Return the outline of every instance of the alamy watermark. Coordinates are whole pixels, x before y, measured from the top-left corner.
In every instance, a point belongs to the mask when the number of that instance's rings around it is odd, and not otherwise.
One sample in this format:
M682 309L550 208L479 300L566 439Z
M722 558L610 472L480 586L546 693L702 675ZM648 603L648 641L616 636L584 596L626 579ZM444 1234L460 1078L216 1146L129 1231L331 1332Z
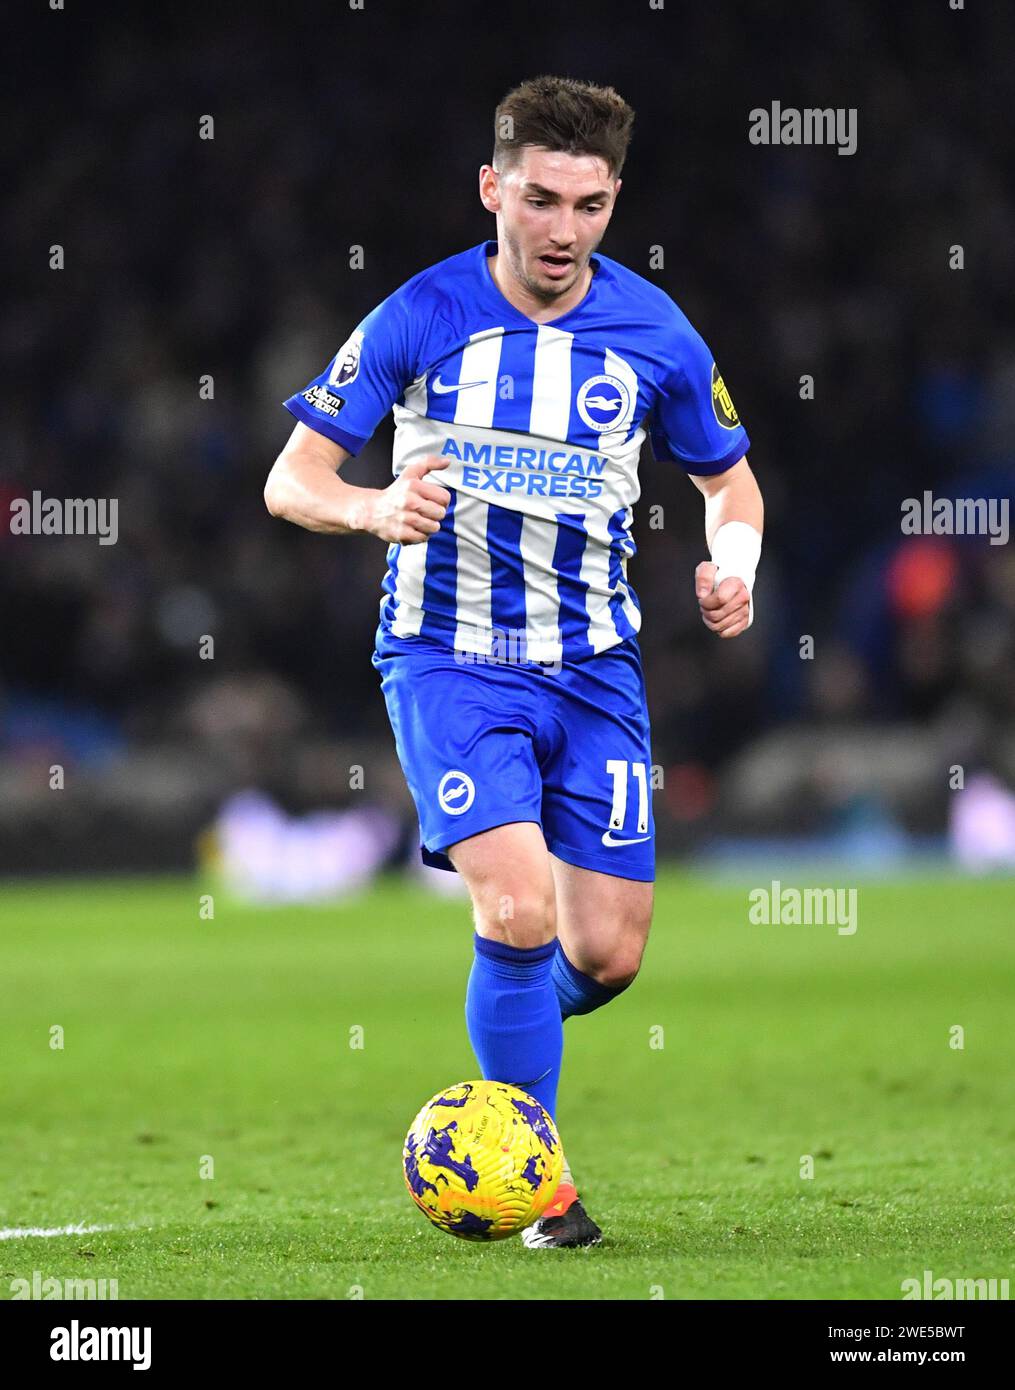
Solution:
M44 498L39 490L34 490L30 498L15 498L10 503L10 532L14 535L86 535L97 536L100 545L115 545L118 537L118 499L92 498Z
M749 114L749 142L756 145L836 145L838 155L853 155L857 148L857 108L807 108L783 107L778 100L773 100L769 108L753 108Z
M117 1361L132 1362L134 1370L146 1370L150 1368L152 1360L150 1327L130 1326L115 1327L83 1325L75 1318L66 1326L55 1326L51 1333L50 1359L54 1361Z
M769 887L751 889L749 896L749 920L752 925L835 925L839 935L853 935L857 928L857 888L804 888L784 887L779 880L773 880Z
M1006 545L1010 539L1009 498L956 498L936 497L927 489L920 498L905 498L901 504L901 530L903 535L942 535L957 536L974 535L989 536L991 545Z
M948 1300L963 1301L986 1300L1006 1300L1010 1298L1009 1279L971 1277L954 1279L947 1277L935 1277L932 1270L924 1270L922 1277L908 1277L901 1281L902 1300Z
M461 625L456 632L454 658L459 665L516 665L537 664L549 673L558 674L562 666L562 634L559 630L535 632L525 628L484 627L479 625Z
M93 1279L44 1277L41 1271L34 1270L30 1281L26 1278L13 1278L10 1283L11 1301L32 1300L118 1300L118 1279Z

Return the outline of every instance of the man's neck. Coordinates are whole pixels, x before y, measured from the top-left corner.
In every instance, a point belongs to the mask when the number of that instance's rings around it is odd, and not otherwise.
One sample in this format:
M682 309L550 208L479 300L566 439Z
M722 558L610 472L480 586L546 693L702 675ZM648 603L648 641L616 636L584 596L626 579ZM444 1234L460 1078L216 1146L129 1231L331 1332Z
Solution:
M561 317L577 306L583 300L591 285L593 270L591 262L587 265L583 274L572 288L550 303L531 293L512 274L505 257L498 252L488 259L488 267L495 283L503 296L524 315L537 323L545 323Z

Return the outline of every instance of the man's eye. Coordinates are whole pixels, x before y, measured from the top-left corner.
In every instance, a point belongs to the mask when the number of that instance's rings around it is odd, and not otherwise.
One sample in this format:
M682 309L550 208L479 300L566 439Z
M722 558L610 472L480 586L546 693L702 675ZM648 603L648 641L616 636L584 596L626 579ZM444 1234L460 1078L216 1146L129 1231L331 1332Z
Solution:
M533 206L541 207L546 205L546 200L537 199L533 198L529 198L527 201Z
M597 213L602 210L602 205L586 205L586 211L592 213Z

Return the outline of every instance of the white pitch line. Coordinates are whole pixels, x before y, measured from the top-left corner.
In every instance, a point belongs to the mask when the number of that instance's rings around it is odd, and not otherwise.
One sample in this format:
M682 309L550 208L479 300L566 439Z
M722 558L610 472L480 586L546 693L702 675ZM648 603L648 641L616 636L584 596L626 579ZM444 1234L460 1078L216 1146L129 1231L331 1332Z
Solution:
M79 1223L61 1227L49 1228L36 1227L20 1228L0 1228L0 1240L7 1240L37 1237L55 1237L71 1235L83 1235L113 1230L117 1228L110 1225L87 1225L83 1223Z

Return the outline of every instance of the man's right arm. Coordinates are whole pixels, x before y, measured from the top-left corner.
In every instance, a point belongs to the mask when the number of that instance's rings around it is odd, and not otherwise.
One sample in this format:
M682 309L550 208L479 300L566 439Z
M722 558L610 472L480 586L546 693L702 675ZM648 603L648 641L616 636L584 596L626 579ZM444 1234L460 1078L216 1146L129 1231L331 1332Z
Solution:
M407 465L396 480L383 490L351 485L337 476L342 465L352 454L342 446L300 421L273 465L263 492L268 512L310 530L329 534L370 533L389 543L410 544L421 542L439 530L451 497L447 489L426 479L429 472L446 466L447 461L433 455Z

